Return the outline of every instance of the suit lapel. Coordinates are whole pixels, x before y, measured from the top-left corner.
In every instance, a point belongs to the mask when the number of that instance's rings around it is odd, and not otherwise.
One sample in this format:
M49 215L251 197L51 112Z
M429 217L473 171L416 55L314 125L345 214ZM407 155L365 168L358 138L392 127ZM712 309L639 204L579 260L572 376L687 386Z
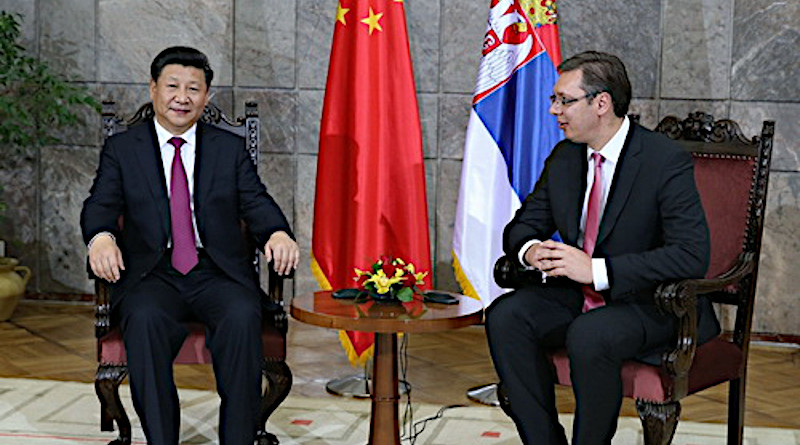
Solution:
M147 125L149 131L141 131L137 136L137 145L142 148L134 150L146 183L153 197L162 225L163 230L169 234L169 205L168 194L166 188L166 181L162 163L160 149L153 122L151 120Z
M564 176L564 180L561 186L566 193L564 200L569 206L567 210L567 233L561 234L563 240L576 243L580 232L580 222L581 218L584 194L586 189L586 177L587 169L586 154L587 146L584 144L582 148L571 150L574 154L573 162L568 163L568 170Z
M636 124L631 123L630 129L621 153L609 194L600 225L597 243L598 247L612 231L631 193L640 169L640 163L638 157L642 149L640 141L636 134Z
M203 213L203 203L205 198L212 188L214 174L216 170L215 166L221 150L216 145L213 131L209 134L207 126L203 122L198 122L196 143L194 185L194 209L199 233L203 233L204 218L202 217Z

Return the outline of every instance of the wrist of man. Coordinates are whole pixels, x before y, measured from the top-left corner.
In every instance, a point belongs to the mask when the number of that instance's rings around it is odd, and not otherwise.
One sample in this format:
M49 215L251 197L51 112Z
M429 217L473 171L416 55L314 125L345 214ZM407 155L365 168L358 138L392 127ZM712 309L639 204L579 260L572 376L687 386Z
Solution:
M87 245L87 249L90 250L95 242L100 238L104 236L105 236L109 237L116 245L116 239L114 235L110 232L104 231L105 232L100 232L93 236Z
M525 243L520 250L518 254L518 260L521 265L527 269L532 270L536 268L527 263L525 256L530 248L537 244L541 243L542 240L534 239Z

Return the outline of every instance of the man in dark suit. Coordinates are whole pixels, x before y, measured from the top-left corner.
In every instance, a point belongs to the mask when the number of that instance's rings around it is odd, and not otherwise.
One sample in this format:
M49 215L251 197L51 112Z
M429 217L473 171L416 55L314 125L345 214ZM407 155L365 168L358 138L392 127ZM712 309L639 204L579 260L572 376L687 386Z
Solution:
M99 277L112 283L112 310L121 327L127 353L133 401L150 445L177 445L179 438L179 404L171 366L186 336L185 320L198 319L208 327L206 343L211 351L220 399L220 443L234 445L253 444L256 429L261 387L261 290L252 262L252 250L240 226L243 220L253 240L280 274L287 274L298 265L299 253L286 218L262 184L240 137L198 122L209 99L209 90L213 75L206 56L194 48L174 47L163 50L152 62L150 88L155 119L108 139L101 153L99 169L80 217L92 271Z
M694 180L691 155L662 135L646 130L626 117L632 91L624 65L615 55L586 51L562 62L550 109L567 137L554 148L535 187L504 231L504 250L509 257L542 272L542 285L525 287L501 296L487 309L486 332L495 366L509 400L513 419L525 444L567 444L565 431L558 421L554 391L555 378L546 353L551 349L567 347L576 406L572 444L611 444L622 399L621 366L624 360L655 357L675 340L674 320L658 311L653 302L654 289L663 281L703 276L708 266L710 250L709 232ZM719 326L707 300L700 303L700 339L706 341L718 333ZM550 239L557 231L563 242Z

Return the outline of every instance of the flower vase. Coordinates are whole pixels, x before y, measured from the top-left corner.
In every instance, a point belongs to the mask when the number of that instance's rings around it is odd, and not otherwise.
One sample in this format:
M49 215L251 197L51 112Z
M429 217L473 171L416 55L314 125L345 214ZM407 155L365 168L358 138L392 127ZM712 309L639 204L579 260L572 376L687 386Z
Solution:
M10 318L18 303L21 296L24 294L26 285L31 276L31 271L27 266L18 266L18 260L14 258L0 257L0 321L6 321Z

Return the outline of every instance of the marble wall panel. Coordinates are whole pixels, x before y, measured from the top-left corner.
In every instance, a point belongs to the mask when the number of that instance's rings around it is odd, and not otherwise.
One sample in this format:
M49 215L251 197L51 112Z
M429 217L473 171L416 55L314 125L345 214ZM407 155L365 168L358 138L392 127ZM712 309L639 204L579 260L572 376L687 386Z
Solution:
M22 263L37 272L38 258L36 246L40 225L38 203L38 193L37 183L39 151L34 149L19 150L6 146L1 146L0 153L0 199L7 206L0 221L0 238L6 242L6 256L15 257ZM28 289L35 289L37 279L35 275L28 285Z
M775 120L775 134L771 171L800 171L800 128L797 124L800 113L800 103L736 102L732 102L731 107L731 119L738 121L745 135L750 136L761 134L763 120Z
M481 57L484 36L487 28L488 8L489 3L482 1L466 2L459 0L442 0L440 49L441 53L441 65L439 70L440 82L439 80L440 92L473 93Z
M295 165L296 161L292 155L267 153L260 156L259 161L259 176L267 188L268 193L273 197L284 213L292 227L294 227L294 209L295 199L294 195L296 186L297 170Z
M436 248L435 250L437 235L437 222L435 217L437 205L437 191L438 161L433 159L428 159L424 161L426 188L427 214L428 223L430 254L432 268L436 261ZM429 279L433 279L434 273L429 271Z
M300 90L298 93L298 117L297 152L302 153L317 154L319 145L320 124L322 113L324 97L324 91L320 90Z
M796 50L800 45L800 1L740 0L735 2L733 29L733 37L731 95L734 100L785 101L800 101L800 78L796 75L800 70L800 60Z
M259 175L262 181L266 185L268 193L273 197L283 212L294 232L295 229L294 195L296 184L297 171L294 156L285 154L270 154L262 154L259 159ZM265 266L261 271L261 283L268 283L268 272ZM285 298L291 295L293 286L290 282L285 284ZM301 250L301 259L305 259Z
M212 85L211 92L211 97L210 101L222 110L225 115L234 120L241 116L244 117L244 109L245 101L243 100L236 104L234 102L234 90L230 87L216 87Z
M193 46L206 54L215 73L214 84L232 86L233 54L233 31L232 2L225 0L206 0L190 2L143 2L136 0L100 0L98 12L98 79L103 82L139 82L149 79L149 66L155 56L166 47L176 45Z
M440 160L436 196L437 202L435 215L436 221L436 236L434 269L435 273L435 288L458 292L459 289L452 266L452 241L456 207L460 182L461 162L457 160L448 160Z
M101 115L98 110L88 106L74 106L70 109L77 115L77 123L60 129L54 129L49 133L58 140L61 144L72 145L99 146L101 142ZM100 89L97 84L92 84L87 87L87 93L99 101L100 93Z
M303 11L302 19L297 21L296 25L297 39L297 81L300 88L309 88L324 89L327 77L329 57L330 53L337 7L337 0L299 0L299 9Z
M800 261L800 173L792 172L771 172L767 207L757 290L753 330L757 332L777 332L790 335L800 335L800 312L791 308L796 307L797 297L796 269Z
M730 96L730 62L733 2L726 0L665 0L663 20L664 20L663 51L661 66L661 98L706 99L724 99Z
M422 93L417 95L421 126L424 157L427 159L436 159L438 152L438 95Z
M236 0L234 4L235 12L235 38L234 53L235 82L237 86L292 88L295 84L295 43L296 39L295 26L297 21L296 12L297 4L296 0Z
M0 10L13 14L22 14L20 31L21 43L26 49L29 55L34 56L38 54L37 29L36 2L29 0L0 0Z
M297 130L297 94L291 91L269 90L251 90L237 89L235 93L237 114L243 114L243 106L246 101L254 101L258 103L261 123L260 149L262 153L268 152L277 153L293 153L295 149L295 137Z
M92 292L92 284L85 273L85 262L86 248L81 235L79 224L81 208L93 179L97 163L96 149L89 147L46 147L47 153L42 156L41 205L40 217L42 222L39 279L39 288L59 292Z
M421 0L408 0L405 7L410 48L417 90L424 92L437 92L438 81L440 50L439 46L441 25L440 1Z
M301 261L294 280L295 294L308 293L318 290L319 286L310 269L311 255L311 247L313 228L314 202L316 179L317 157L303 154L297 156L297 179L295 187L295 222L293 228L299 244Z
M40 58L49 63L55 72L64 75L73 80L86 81L92 81L96 79L95 31L96 21L94 0L40 0L39 5L40 26L39 37Z
M628 114L639 115L639 124L647 128L652 129L658 124L658 101L646 99L633 99L630 104Z
M625 64L632 84L634 97L645 98L657 97L657 78L661 48L661 20L661 0L643 0L635 2L624 0L611 0L600 2L593 0L575 0L569 2L559 3L559 29L561 40L563 57L567 58L577 53L588 50L605 51L619 56Z
M726 119L730 117L730 105L729 101L695 100L661 100L659 103L659 121L665 117L671 115L684 119L688 117L689 113L698 111L702 111L712 115L716 119Z
M126 118L132 117L137 109L150 100L149 90L146 82L149 78L149 73L146 77L140 79L140 83L134 84L120 84L106 83L100 84L97 95L98 100L105 101L114 101L117 114Z
M468 124L472 98L471 94L458 94L456 95L440 95L439 100L438 135L438 153L441 158L454 159L462 159L467 125Z

